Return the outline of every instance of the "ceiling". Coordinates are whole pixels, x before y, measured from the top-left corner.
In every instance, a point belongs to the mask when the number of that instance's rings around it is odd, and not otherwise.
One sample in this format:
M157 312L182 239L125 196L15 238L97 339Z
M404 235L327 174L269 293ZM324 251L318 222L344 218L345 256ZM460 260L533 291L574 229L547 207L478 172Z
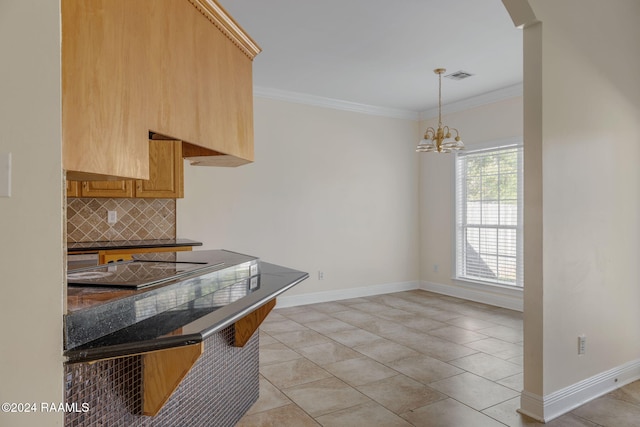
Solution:
M254 84L257 90L282 91L412 112L423 112L437 107L438 81L433 69L440 67L446 68L448 73L462 70L475 75L467 79L458 81L443 78L443 104L464 100L494 91L519 85L522 81L522 32L515 28L501 0L218 0L222 5L264 50L254 59Z

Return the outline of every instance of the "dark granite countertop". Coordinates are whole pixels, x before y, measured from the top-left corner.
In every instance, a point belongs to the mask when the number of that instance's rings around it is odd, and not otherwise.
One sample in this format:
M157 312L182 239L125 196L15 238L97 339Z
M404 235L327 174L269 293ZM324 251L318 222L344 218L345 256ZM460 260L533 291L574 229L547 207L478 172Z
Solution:
M150 240L134 240L112 241L80 242L67 242L67 253L105 250L124 249L146 248L167 247L194 246L202 246L202 242L195 241L188 239L154 239Z
M211 251L177 252L183 259L222 261L226 264L215 271L179 279L148 289L136 290L86 287L80 288L68 287L68 313L65 317L65 353L70 363L83 362L193 344L232 324L290 288L308 278L308 273L264 262L249 256L223 250Z

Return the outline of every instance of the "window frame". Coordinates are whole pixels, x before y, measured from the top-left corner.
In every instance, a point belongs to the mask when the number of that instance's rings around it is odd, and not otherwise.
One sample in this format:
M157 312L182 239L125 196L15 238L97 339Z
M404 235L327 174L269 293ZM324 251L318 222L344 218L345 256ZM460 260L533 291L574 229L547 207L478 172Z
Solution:
M523 139L519 137L474 144L464 151L455 153L452 177L453 186L452 209L453 216L452 239L452 268L451 275L452 281L464 286L485 288L491 286L518 293L522 292L524 288L524 266L523 243L524 238L523 227L523 214L524 202L523 185L524 175L523 171L524 157ZM458 239L461 228L458 219L458 205L460 186L458 182L459 168L459 157L466 156L476 153L496 151L514 148L520 149L517 170L518 174L517 197L518 202L517 213L517 224L515 228L517 234L516 261L516 268L517 276L515 284L489 280L482 280L481 278L462 276L458 274L461 270L458 265L460 256L458 252Z

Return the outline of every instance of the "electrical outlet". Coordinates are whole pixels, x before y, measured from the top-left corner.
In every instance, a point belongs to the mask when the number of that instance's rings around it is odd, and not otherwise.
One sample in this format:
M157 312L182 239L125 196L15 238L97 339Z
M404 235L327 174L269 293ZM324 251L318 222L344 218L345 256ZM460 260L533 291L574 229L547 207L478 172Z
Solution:
M113 224L117 223L117 211L108 211L108 216L107 220L108 224Z
M434 273L438 273L439 267L439 265L438 264L434 264L433 267L433 271Z
M322 271L318 271L318 280L323 280L324 278L324 272Z
M578 354L580 355L584 355L586 352L586 336L584 335L582 335L578 337Z

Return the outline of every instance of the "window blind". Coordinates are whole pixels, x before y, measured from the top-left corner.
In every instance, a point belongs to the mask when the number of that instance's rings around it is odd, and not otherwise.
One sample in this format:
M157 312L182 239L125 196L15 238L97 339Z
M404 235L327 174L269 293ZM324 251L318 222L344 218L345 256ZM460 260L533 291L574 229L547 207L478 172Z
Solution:
M456 153L456 278L520 287L523 287L522 196L523 192L522 165L523 149L519 144L480 150Z

